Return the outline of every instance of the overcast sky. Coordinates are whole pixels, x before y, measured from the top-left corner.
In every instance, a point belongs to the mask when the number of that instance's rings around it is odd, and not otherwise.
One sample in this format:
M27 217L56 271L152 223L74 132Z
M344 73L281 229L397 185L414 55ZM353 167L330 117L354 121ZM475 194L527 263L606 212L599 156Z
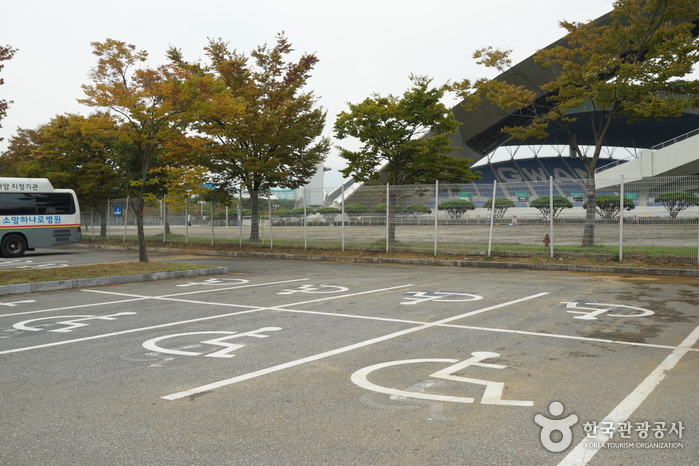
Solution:
M587 21L611 11L612 0L486 0L355 0L351 2L337 2L330 0L121 0L117 2L100 2L93 0L5 0L2 9L2 33L0 43L19 49L14 58L6 62L1 75L6 81L0 88L0 98L13 101L0 130L0 152L6 149L8 139L19 128L34 128L63 113L89 114L91 109L76 102L83 94L80 86L87 82L87 73L96 63L90 42L111 38L129 43L149 52L151 67L165 63L165 51L171 46L181 48L187 60L204 59L202 51L209 38L220 38L245 55L263 43L274 44L277 33L284 31L297 52L292 58L297 59L302 52L315 53L319 59L308 86L319 98L319 104L327 110L328 118L325 134L331 137L335 116L347 108L347 102L358 103L372 93L400 95L410 86L409 74L428 75L439 85L449 80L474 79L489 74L486 69L475 64L471 54L477 49L490 46L514 50L514 61L520 61L563 36L563 31L558 24L560 20ZM326 174L325 187L338 186L342 178L338 171L346 165L334 148L326 163L332 170Z

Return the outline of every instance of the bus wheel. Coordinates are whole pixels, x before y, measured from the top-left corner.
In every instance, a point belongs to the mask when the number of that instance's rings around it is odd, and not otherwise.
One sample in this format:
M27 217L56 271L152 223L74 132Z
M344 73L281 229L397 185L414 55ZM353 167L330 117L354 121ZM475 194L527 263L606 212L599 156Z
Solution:
M25 252L27 248L27 244L25 240L21 235L11 234L4 237L0 248L3 257L17 257L22 256Z

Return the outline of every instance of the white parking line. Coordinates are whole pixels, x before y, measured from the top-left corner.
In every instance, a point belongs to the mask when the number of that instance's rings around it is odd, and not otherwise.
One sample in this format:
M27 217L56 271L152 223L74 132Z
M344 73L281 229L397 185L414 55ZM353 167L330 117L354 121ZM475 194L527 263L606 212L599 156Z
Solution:
M533 299L547 295L547 292L542 292L534 295L503 303L443 319L435 322L425 324L389 334L354 344L293 361L238 376L162 397L167 400L175 400L209 391L239 382L262 376L289 368L293 367L357 349L365 347L391 339L448 323L468 317Z
M617 426L627 420L631 415L662 381L665 376L696 343L699 339L699 326L659 365L648 377L616 407L599 423L609 422ZM558 466L585 466L612 436L606 435L600 431L594 439L585 438L560 462ZM591 444L596 446L593 448L587 448Z
M122 335L161 328L198 322L234 316L243 314L268 310L280 310L276 307L264 307L240 305L225 303L215 303L199 301L170 298L163 296L137 296L138 298L182 302L196 304L242 308L248 308L248 310L181 321L140 328L121 331L81 338L61 341L45 344L2 351L0 351L0 355L50 347ZM315 299L301 302L291 303L285 306L293 306L336 299L351 297L394 290L414 286L411 284L366 291ZM90 290L85 290L102 293L113 294L119 293ZM165 296L179 296L179 294Z
M96 306L100 306L124 303L150 299L155 299L155 297L131 294L90 289L83 289L80 291L121 296L128 296L132 299L79 305L30 311L8 314L0 314L0 317L5 317L18 316L57 311L69 310ZM252 284L213 289L204 289L196 291L186 292L160 296L160 298L165 297L183 296L193 294L200 294L212 292L272 285L289 283L309 280L306 278L302 279L298 279L256 284Z

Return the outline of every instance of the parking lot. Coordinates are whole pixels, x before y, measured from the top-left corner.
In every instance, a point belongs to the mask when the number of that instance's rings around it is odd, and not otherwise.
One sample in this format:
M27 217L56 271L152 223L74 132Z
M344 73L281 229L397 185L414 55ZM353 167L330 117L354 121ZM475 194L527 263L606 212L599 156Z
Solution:
M699 326L699 279L690 278L336 263L209 257L152 255L152 260L172 260L230 267L230 275L2 297L0 301L0 409L0 464L7 465L214 465L615 465L696 464L699 457L699 406L696 402ZM137 253L68 249L23 260L71 264L118 260Z

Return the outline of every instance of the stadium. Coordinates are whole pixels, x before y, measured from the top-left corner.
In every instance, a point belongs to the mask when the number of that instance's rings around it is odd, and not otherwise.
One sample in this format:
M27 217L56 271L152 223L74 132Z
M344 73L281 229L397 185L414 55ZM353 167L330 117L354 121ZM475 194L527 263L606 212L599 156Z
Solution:
M568 197L576 210L582 209L584 200L580 195L584 191L582 183L587 177L585 168L578 158L570 155L570 140L564 131L551 131L547 138L527 141L514 141L501 129L522 123L522 115L528 109L517 109L509 113L501 112L486 101L476 111L466 111L461 102L452 108L452 112L462 125L452 137L453 146L459 148L452 153L452 157L471 158L475 162L473 168L481 172L481 179L464 186L457 194L453 192L422 200L424 205L432 208L450 198L458 197L470 199L480 209L485 201L493 197L492 186L497 185L495 197L511 199L516 210L526 208L532 199L550 195L549 181L552 177L556 184L553 195ZM681 117L659 120L654 118L633 122L620 118L614 120L605 140L605 154L598 162L596 175L598 194L620 194L620 179L626 179L626 195L633 198L636 206L645 206L648 214L665 209L663 205L653 201L658 194L676 188L672 185L680 179L681 188L696 193L699 187L691 178L699 174L699 109L683 111ZM540 65L531 56L496 78L519 84L533 83L540 86L551 80L553 71ZM340 207L344 203L362 202L361 191L386 182L384 177L375 182L359 183L349 180L326 196L323 205ZM582 147L594 147L594 136L588 121L594 110L588 102L569 113L578 118L572 129ZM611 12L595 20L600 24L611 23ZM551 48L563 44L563 38L545 48ZM699 33L699 26L695 22L694 37ZM655 180L652 188L647 186L649 178Z

